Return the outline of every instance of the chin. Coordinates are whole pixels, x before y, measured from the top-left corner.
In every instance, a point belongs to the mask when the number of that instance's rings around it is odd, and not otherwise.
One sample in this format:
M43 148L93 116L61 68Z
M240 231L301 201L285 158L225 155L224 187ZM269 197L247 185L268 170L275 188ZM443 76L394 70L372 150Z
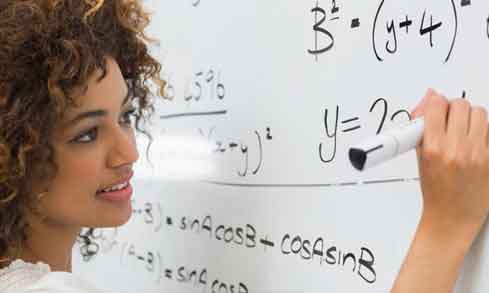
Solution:
M132 207L130 203L122 207L113 208L111 209L107 208L100 220L96 225L101 228L110 227L116 227L121 226L127 223L130 219L132 215Z
M127 218L116 219L104 221L103 223L97 223L96 227L99 228L110 228L122 226L128 222L130 218L131 217L127 217Z

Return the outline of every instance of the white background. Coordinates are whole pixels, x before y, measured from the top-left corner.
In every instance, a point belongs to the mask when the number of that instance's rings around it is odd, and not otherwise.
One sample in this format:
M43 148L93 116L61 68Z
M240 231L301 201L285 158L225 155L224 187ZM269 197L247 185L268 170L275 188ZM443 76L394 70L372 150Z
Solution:
M89 263L81 261L78 250L74 250L75 270L101 287L116 292L212 292L212 282L217 279L228 286L214 292L231 292L230 284L244 283L250 292L388 292L405 255L419 219L421 204L416 162L414 153L409 153L386 164L362 173L355 171L348 162L348 146L376 133L384 111L380 103L370 112L371 105L380 97L389 101L385 129L408 120L401 114L394 123L389 118L399 109L411 110L430 86L450 97L459 97L464 90L472 103L487 105L487 77L489 42L486 31L489 12L489 1L476 1L463 8L459 0L455 2L458 20L456 28L452 1L413 1L385 0L378 14L374 33L374 23L381 1L324 0L298 1L285 0L281 1L154 0L144 2L154 15L148 35L161 41L151 49L164 65L164 73L176 94L172 101L158 102L152 130L151 165L145 161L144 148L146 142L141 136L141 161L136 168L134 202L135 210L151 205L152 223L144 223L149 215L135 213L128 224L118 229L115 238L113 230L105 231L100 253ZM376 279L372 284L364 281L359 274L359 263L327 264L318 259L304 260L298 255L282 253L280 244L285 233L312 241L322 236L325 249L332 247L360 258L361 248L366 247L374 254ZM214 231L220 225L236 228L251 225L255 228L257 247L251 248L218 240L207 232L192 232L180 228L182 218L203 220L207 216L211 216ZM458 285L458 292L483 292L489 288L484 234L471 250ZM334 47L316 58L307 51L315 47L315 15L311 10L317 5L326 11L326 19L322 27L334 36ZM176 269L182 266L194 270L207 269L207 282L205 286L178 281ZM318 146L322 142L324 158L332 155L334 143L325 133L324 115L327 108L329 132L333 132L337 105L339 109L336 157L331 163L320 161ZM202 112L226 110L226 115L187 116L170 119L159 119L160 115ZM428 34L420 35L422 15L425 11L424 28L428 26L432 15L434 24L441 21L441 27L433 32L433 48ZM386 52L386 42L393 46L393 36L386 28L394 20L397 42L396 54ZM140 255L153 254L153 272L147 259L140 262L128 252L131 244ZM237 172L244 172L244 156L240 146L248 147L248 170L246 176L239 176ZM260 160L256 131L262 136L261 166L256 174L251 174ZM232 141L239 147L215 153L216 141L228 146ZM185 101L185 96L196 95L196 81L203 89L200 100ZM267 236L276 246L265 249L258 240ZM211 69L214 73L212 80L196 79L196 72L208 74ZM413 21L407 32L398 26L407 17ZM318 32L318 48L329 42L324 34ZM223 100L217 97L219 89L219 82L226 88ZM360 26L353 29L349 26L353 18L360 19ZM455 44L450 59L446 60L456 30ZM373 47L373 40L383 61L377 60ZM164 269L173 269L173 278L165 277ZM396 182L372 184L372 181L392 179ZM333 1L340 8L334 15L331 11ZM358 130L344 133L345 128L360 126ZM359 118L352 123L340 123L351 118ZM272 140L265 140L268 126ZM166 223L168 216L174 221L173 226ZM361 267L363 274L369 276L368 270Z

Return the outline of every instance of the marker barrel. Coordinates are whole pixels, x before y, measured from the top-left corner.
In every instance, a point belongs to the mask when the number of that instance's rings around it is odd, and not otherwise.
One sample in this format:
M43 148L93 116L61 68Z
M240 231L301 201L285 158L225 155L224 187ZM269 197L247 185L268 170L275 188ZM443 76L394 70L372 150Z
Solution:
M424 129L424 118L420 118L410 122L409 124L390 130L368 139L361 143L352 147L349 151L350 160L352 164L356 169L361 170L367 169L389 160L410 150L414 149L420 142L422 138Z

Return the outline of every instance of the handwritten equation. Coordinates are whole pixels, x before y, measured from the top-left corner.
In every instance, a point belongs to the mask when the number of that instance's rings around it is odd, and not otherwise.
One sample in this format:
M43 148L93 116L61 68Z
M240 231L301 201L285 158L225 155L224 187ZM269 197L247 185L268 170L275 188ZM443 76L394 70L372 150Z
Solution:
M206 107L212 106L218 108L218 110L207 111L203 112L194 112L186 111L164 115L160 115L160 119L164 120L192 116L201 116L224 115L228 112L225 108L226 88L221 78L221 72L211 67L210 69L198 71L193 74L192 77L184 77L185 85L183 89L179 91L176 87L172 75L168 74L167 82L165 88L165 100L171 103L175 103L184 102L187 110L204 102Z
M171 75L168 77L165 89L165 97L167 100L174 101L178 97L182 97L187 103L198 102L205 99L221 101L226 97L226 90L225 86L221 80L221 71L211 68L210 69L194 73L191 78L185 78L186 81L183 93L178 93L175 89Z
M443 12L436 13L428 8L421 7L410 14L393 15L385 11L385 5L393 0L381 0L373 20L363 21L357 17L348 18L347 25L350 29L355 31L361 29L363 23L372 23L371 30L372 51L378 61L383 62L390 55L398 55L401 44L400 35L426 39L426 47L433 49L439 49L445 63L449 61L453 53L460 29L460 9L472 6L472 2L468 0L462 0L457 4L455 0L445 0L447 7ZM329 26L333 23L341 22L344 16L343 1L317 0L314 6L310 11L313 22L312 30L314 35L314 45L306 51L318 61L319 57L333 49L336 41L335 34ZM485 28L489 39L489 17L481 22L481 29ZM407 42L410 38L404 38Z
M269 253L276 249L281 255L289 257L296 257L308 262L315 262L321 266L326 264L330 267L350 267L352 272L356 274L364 281L370 284L374 283L378 277L375 268L375 256L370 248L362 246L356 251L350 251L329 243L325 237L318 236L313 239L308 239L296 233L286 233L278 237L278 241L271 235L260 232L256 226L248 223L237 226L223 223L217 223L212 215L207 215L202 217L174 216L166 213L159 202L145 202L138 208L138 203L133 200L134 216L142 221L155 232L159 232L163 226L169 229L174 229L181 232L197 234L233 247L242 247L250 249L262 249L264 253Z
M237 167L236 173L240 177L245 177L258 174L262 167L264 162L264 147L266 147L267 143L273 140L272 132L270 127L266 127L264 131L254 130L250 140L247 141L241 138L227 139L216 138L216 125L207 129L199 128L199 134L214 146L213 152L218 155L223 156L227 154L239 156L240 166Z
M123 242L121 246L120 255L120 265L134 269L139 267L152 275L156 283L160 284L163 279L177 282L181 284L189 285L195 289L203 289L210 292L229 293L249 293L248 287L242 281L233 282L229 282L216 278L209 278L208 268L190 268L184 265L178 266L170 266L165 264L159 250L149 250L130 242Z
M331 163L336 159L338 140L339 135L348 135L354 133L362 128L362 117L357 115L349 116L343 116L342 108L338 105L333 110L327 107L324 111L324 128L327 140L332 141L332 149L325 149L324 142L320 142L318 147L319 159L324 163ZM396 109L393 111L390 109L388 100L384 98L377 98L371 105L368 111L367 115L376 115L379 121L376 127L376 132L371 135L378 134L384 129L386 122L406 122L411 120L410 112L405 109Z

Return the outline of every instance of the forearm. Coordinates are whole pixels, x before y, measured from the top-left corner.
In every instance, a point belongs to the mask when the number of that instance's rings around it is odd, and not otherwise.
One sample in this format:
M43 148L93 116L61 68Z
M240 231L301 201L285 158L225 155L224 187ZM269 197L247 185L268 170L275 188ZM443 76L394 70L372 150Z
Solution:
M464 258L470 246L478 231L478 225L443 222L433 216L428 216L424 215L421 220L413 242L412 243L403 265L392 290L392 293L410 293L414 292L419 293L445 293L452 292Z
M421 187L423 194L423 213L415 236L391 293L448 293L452 292L465 256L489 212L489 182L487 178L489 171L489 127L487 110L480 107L474 107L465 99L456 99L449 102L447 98L430 89L412 114L413 118L424 117L425 127L422 139L417 149Z

